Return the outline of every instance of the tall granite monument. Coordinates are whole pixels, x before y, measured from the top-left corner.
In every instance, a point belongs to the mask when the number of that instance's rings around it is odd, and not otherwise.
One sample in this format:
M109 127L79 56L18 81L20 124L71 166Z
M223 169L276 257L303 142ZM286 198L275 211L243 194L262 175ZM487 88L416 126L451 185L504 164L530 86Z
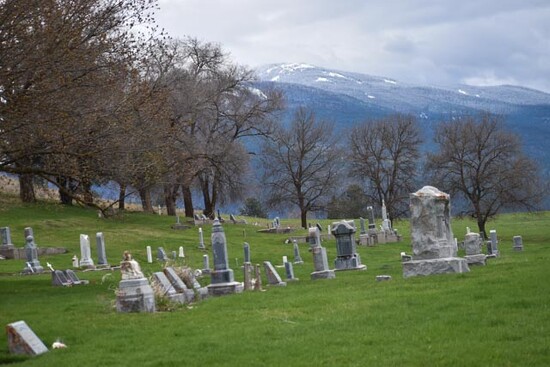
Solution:
M243 284L234 280L234 274L233 270L229 268L226 240L225 234L219 220L215 219L213 223L211 239L213 256L214 268L210 271L211 279L211 283L208 287L209 294L214 296L235 293L241 293L243 290Z
M420 275L428 275L446 273L459 273L468 272L469 268L466 260L457 256L457 249L451 229L450 206L450 196L431 186L425 186L420 190L410 195L410 212L411 234L413 255L411 261L403 262L403 277L408 277Z

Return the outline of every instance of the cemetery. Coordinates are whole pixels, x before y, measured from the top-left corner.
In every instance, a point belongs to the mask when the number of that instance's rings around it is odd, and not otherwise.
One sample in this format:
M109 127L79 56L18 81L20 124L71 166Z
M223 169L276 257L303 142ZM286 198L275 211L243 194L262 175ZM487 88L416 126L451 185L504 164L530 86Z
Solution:
M243 220L197 219L196 226L174 231L174 217L128 212L114 218L99 218L93 210L42 203L29 208L0 195L1 250L5 253L22 252L25 256L0 259L0 319L6 330L0 337L0 362L18 366L84 366L237 365L241 364L305 366L318 365L550 365L549 307L550 285L545 281L550 255L550 213L519 213L502 215L487 224L492 229L485 240L475 231L476 225L470 218L453 218L449 210L453 198L429 186L411 194L411 218L390 223L382 217L315 220L309 229L299 229L298 219L292 225L297 235L308 241L288 240L288 232L263 233ZM263 226L273 228L280 220L267 219ZM47 248L63 248L67 251L47 252Z

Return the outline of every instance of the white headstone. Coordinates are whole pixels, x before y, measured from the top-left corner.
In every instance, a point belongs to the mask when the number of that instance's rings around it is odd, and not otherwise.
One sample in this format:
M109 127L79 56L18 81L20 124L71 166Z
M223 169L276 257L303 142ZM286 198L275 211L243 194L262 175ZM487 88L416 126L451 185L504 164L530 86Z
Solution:
M147 246L146 248L147 254L147 261L148 263L152 263L153 262L152 255L152 251L151 246Z
M91 252L90 245L89 236L85 234L80 234L80 243L81 255L80 266L83 267L93 267L94 263L91 257Z

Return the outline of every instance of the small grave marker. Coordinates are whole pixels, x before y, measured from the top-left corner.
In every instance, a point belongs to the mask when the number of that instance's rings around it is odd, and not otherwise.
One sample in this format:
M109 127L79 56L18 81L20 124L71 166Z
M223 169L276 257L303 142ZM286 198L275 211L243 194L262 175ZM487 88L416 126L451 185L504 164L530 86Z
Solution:
M24 321L18 321L7 325L6 329L8 337L8 348L10 353L20 355L38 355L49 351L48 349L44 344L36 335Z

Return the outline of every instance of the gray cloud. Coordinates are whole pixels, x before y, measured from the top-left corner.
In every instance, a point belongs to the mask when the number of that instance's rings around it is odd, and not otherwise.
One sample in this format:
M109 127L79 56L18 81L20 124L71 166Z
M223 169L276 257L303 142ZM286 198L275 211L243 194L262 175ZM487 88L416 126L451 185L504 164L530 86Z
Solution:
M158 21L173 37L194 36L207 41L218 42L230 53L236 62L251 66L275 62L302 62L338 69L392 77L403 81L435 84L466 83L483 85L509 83L550 91L550 2L522 0L480 0L476 1L432 0L407 1L403 0L348 1L310 0L261 0L160 0L161 9L157 16Z

